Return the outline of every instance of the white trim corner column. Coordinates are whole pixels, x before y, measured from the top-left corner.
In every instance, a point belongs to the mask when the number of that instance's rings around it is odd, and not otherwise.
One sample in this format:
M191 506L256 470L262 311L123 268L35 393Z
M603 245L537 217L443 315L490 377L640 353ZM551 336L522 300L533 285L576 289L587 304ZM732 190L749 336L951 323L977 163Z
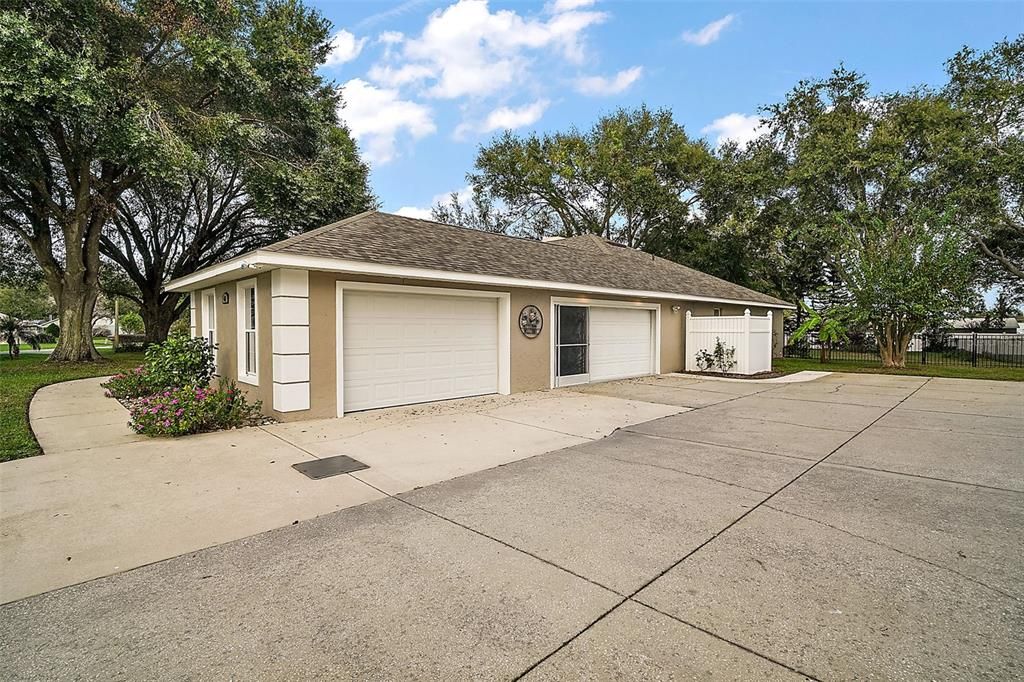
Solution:
M497 295L498 316L498 394L509 395L511 391L511 341L512 317L510 294L506 292Z
M309 316L309 298L308 271L297 269L276 269L271 272L271 323L273 367L273 409L280 412L308 410L310 405Z

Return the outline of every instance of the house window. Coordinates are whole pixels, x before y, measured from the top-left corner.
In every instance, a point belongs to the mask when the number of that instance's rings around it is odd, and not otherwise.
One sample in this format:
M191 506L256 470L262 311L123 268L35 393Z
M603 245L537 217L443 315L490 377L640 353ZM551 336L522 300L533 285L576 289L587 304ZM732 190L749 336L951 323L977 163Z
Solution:
M715 307L717 308L713 308L713 316L717 317L722 315L722 310L723 309Z
M203 292L202 305L202 314L204 335L208 343L213 348L215 368L217 365L217 343L216 302L217 298L215 289L210 289Z
M254 385L258 383L258 325L257 288L255 280L249 280L238 284L237 294L238 308L238 365L238 380Z

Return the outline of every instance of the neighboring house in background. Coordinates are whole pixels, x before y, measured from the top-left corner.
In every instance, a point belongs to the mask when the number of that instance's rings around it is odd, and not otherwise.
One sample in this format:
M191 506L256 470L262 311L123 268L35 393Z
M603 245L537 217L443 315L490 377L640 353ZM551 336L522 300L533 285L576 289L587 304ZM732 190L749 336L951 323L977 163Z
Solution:
M59 325L59 318L49 318L51 319L32 320L24 321L23 326L28 333L37 334L45 333L46 329L51 325Z
M102 316L95 319L93 323L93 332L94 336L103 336L108 337L113 335L115 326L113 317Z
M795 307L785 302L652 255L586 236L547 242L501 235L377 212L367 212L243 255L170 282L166 289L191 293L191 333L217 343L218 374L238 381L247 392L262 400L267 412L282 420L337 416L353 411L484 394L520 392L574 384L678 371L684 368L685 313L709 317L716 308L722 315L762 315L773 310L773 352L781 356L782 310Z
M965 332L1005 333L1012 334L1024 333L1024 329L1015 317L1007 317L1000 320L994 320L990 321L986 318L981 317L967 318L946 320L942 330L950 333Z

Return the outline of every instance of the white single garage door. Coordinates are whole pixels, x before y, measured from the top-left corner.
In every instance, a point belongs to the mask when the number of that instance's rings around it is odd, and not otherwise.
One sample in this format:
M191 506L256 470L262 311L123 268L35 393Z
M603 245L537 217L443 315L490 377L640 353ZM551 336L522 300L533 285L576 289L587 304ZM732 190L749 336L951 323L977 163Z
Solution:
M345 290L343 294L343 323L341 344L343 348L343 400L344 412L493 393L498 392L498 303L495 298L372 292Z
M654 373L653 313L650 309L622 308L594 306L590 308L590 381L601 381L648 375Z

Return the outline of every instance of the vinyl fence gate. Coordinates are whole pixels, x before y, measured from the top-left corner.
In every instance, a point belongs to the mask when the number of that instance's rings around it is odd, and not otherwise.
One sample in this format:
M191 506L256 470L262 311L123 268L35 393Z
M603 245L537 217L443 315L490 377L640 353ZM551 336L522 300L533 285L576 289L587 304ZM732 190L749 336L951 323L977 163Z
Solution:
M685 367L686 371L699 371L697 356L702 350L712 354L719 340L727 348L734 348L736 365L730 372L748 375L772 371L772 311L767 312L765 317L753 316L747 308L742 316L692 316L688 310L686 316Z

